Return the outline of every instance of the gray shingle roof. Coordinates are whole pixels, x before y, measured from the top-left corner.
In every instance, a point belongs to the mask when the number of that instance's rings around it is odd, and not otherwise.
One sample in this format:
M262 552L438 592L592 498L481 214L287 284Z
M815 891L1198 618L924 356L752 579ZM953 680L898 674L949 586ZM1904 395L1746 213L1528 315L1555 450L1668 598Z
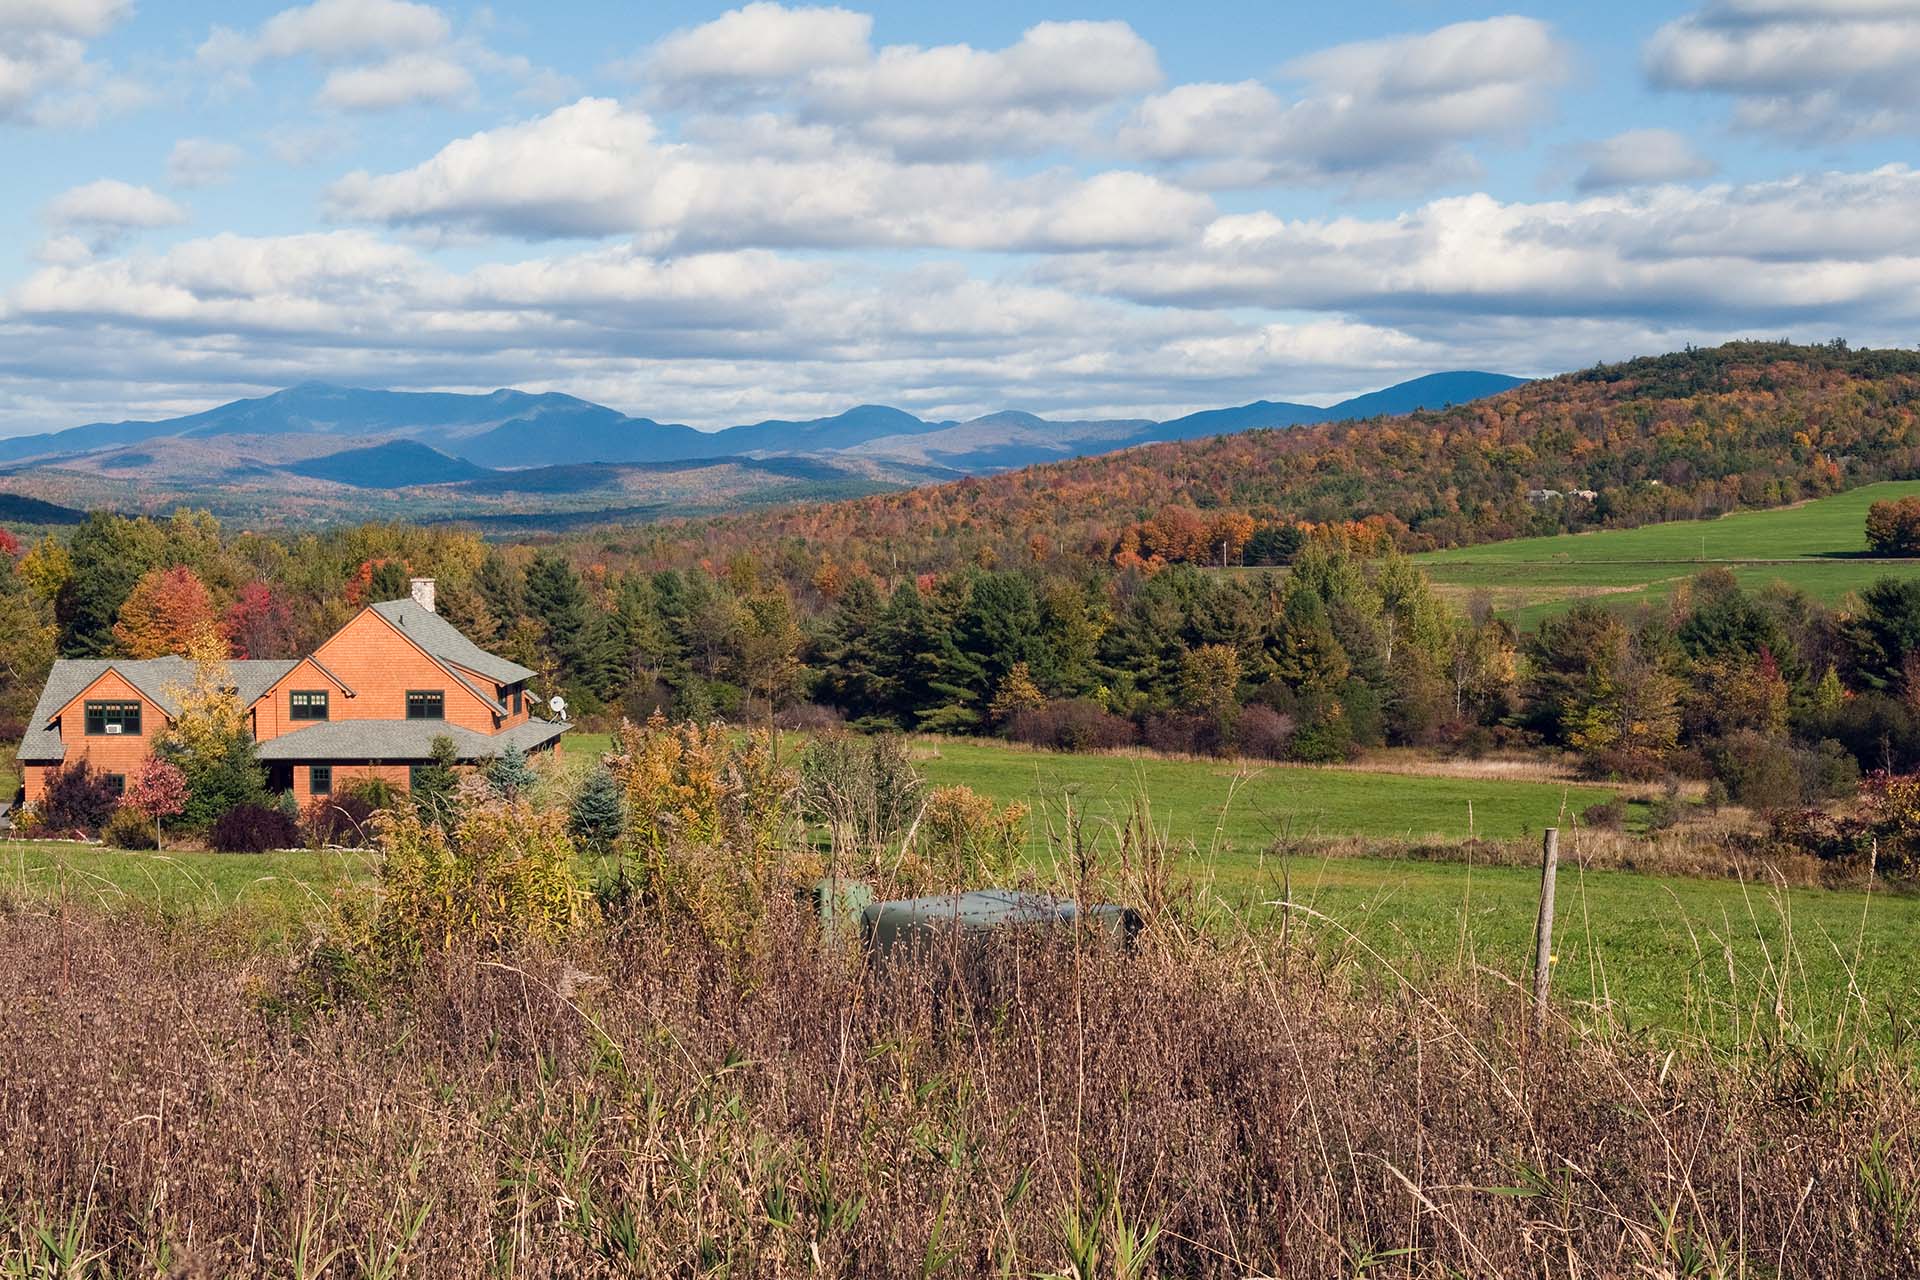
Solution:
M527 751L549 744L571 728L569 724L532 720L490 736L441 721L344 719L327 722L296 730L260 744L257 752L262 761L423 761L431 758L433 740L441 735L453 740L460 761L492 759L514 744Z
M117 673L170 717L180 710L172 692L192 684L194 663L177 655L150 659L56 659L23 737L18 759L31 763L56 763L64 759L65 748L59 734L49 727L53 717L110 669ZM233 660L227 664L241 705L248 706L297 664L292 660Z
M537 673L516 663L483 650L442 617L410 598L372 604L372 608L384 618L398 627L424 649L442 660L478 673L499 684L508 685L533 678Z

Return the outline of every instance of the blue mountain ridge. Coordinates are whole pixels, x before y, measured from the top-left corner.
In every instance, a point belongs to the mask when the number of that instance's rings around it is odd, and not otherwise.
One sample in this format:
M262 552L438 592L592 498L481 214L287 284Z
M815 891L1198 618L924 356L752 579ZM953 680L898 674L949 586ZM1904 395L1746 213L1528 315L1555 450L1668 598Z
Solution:
M775 419L712 431L636 417L573 396L502 389L484 394L401 392L307 383L174 419L91 424L46 434L0 440L0 462L45 462L162 439L336 435L351 446L283 468L293 474L371 488L481 480L494 470L591 464L644 464L747 457L793 457L860 450L969 426L962 452L928 454L926 459L960 472L1003 470L1037 461L1107 451L1147 443L1445 407L1499 393L1526 380L1477 370L1430 374L1327 407L1268 401L1196 413L1163 422L1063 422L1010 409L965 423L930 422L888 405L861 405L829 417L804 420ZM1030 432L1057 428L1057 439L1036 445ZM1001 429L1030 433L1028 439L994 438Z

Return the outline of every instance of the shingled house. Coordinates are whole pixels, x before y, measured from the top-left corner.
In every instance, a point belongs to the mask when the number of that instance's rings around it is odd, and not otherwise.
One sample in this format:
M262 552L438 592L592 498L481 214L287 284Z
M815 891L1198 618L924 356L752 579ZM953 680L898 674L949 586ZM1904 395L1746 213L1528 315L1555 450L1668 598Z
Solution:
M536 673L480 648L436 612L432 579L418 579L409 598L368 605L309 656L286 660L229 662L235 695L246 714L273 789L291 792L302 805L355 777L377 776L405 788L414 769L430 760L435 737L451 738L461 762L484 762L515 746L530 754L557 750L568 724L532 719L527 683ZM177 695L193 678L193 664L180 656L146 659L57 660L33 713L19 752L28 804L40 798L48 772L82 759L125 786L178 710Z

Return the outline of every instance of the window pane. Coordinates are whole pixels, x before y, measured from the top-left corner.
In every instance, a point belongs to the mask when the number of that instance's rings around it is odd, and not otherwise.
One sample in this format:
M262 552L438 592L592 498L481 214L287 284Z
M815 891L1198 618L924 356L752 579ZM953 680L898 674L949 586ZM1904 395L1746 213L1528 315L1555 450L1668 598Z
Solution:
M315 795L330 794L331 790L331 766L310 766L310 792Z
M141 706L140 702L102 701L89 701L84 706L85 732L90 735L111 734L139 735L141 731Z
M408 719L431 719L436 720L444 718L444 693L440 691L409 691L406 696L406 714Z

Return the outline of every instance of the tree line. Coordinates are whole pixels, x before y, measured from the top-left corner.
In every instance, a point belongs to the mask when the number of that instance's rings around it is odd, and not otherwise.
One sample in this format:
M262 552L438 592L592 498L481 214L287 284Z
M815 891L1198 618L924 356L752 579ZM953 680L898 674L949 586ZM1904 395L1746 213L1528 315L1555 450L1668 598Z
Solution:
M1782 584L1749 592L1723 571L1708 571L1661 603L1622 613L1584 602L1522 636L1480 598L1451 603L1391 544L1334 524L1304 535L1287 569L1217 572L1189 565L965 566L947 572L888 575L740 554L721 564L652 568L621 561L621 547L582 563L583 543L495 546L464 530L376 524L289 539L228 533L202 512L159 520L95 514L64 545L49 538L0 554L0 611L19 624L0 629L0 733L16 740L53 658L191 652L267 658L307 653L366 602L405 595L410 576L436 577L442 614L479 643L538 671L538 692L565 694L579 719L605 724L652 715L992 735L1069 749L1145 744L1159 749L1331 762L1383 744L1475 752L1501 747L1572 751L1599 777L1713 777L1728 799L1773 805L1844 791L1861 770L1907 771L1920 763L1920 582L1884 581L1837 609Z

